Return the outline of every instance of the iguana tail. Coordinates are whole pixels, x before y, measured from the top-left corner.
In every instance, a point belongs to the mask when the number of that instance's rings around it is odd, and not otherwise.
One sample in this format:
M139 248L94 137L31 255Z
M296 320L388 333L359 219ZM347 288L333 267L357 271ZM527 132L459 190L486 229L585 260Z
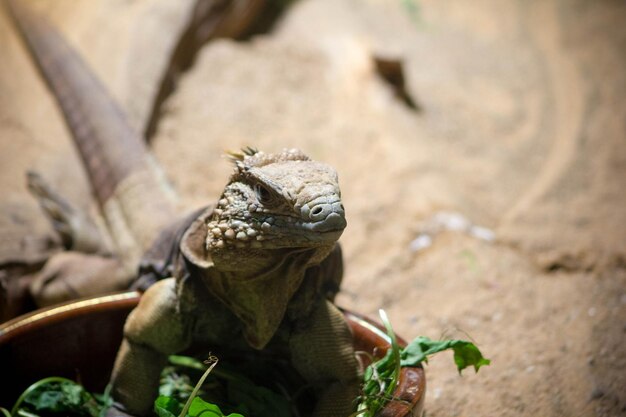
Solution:
M47 20L31 10L21 1L7 0L6 3L41 73L61 108L90 179L93 191L121 256L135 264L141 253L146 250L162 226L175 216L173 193L149 153L144 140L130 125L122 110L103 85L77 53Z

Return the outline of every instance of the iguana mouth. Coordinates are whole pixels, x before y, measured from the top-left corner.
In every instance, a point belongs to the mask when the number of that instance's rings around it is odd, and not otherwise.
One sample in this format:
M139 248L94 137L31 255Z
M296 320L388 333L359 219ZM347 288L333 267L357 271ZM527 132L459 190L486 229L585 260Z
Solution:
M336 241L342 235L347 223L344 217L334 214L327 219L321 222L296 224L294 234L300 236L305 239L314 242L323 242ZM289 229L286 234L291 234Z
M328 243L338 240L347 224L344 213L344 209L339 199L333 199L327 202L329 199L324 198L324 202L311 205L311 204L306 205L300 210L301 214L301 218L289 217L278 217L275 219L269 218L273 222L268 228L265 221L262 225L262 230L265 227L266 234L262 235L266 240L281 239L286 239L294 243L300 241L304 243L308 242L313 243Z
M306 232L299 235L303 237L305 240L313 242L329 242L338 240L342 234L344 230L344 228L337 229L333 230L323 231L320 232L307 230L305 227Z
M316 222L303 222L298 219L292 218L276 218L271 226L267 228L267 222L263 222L262 233L258 235L259 240L269 246L297 246L301 247L316 246L319 244L325 244L337 241L342 234L345 228L347 223L344 217L334 213L324 220Z
M303 229L308 231L322 233L340 232L344 230L347 224L345 217L342 216L336 213L331 213L325 220L317 222L312 222L302 223L300 227Z

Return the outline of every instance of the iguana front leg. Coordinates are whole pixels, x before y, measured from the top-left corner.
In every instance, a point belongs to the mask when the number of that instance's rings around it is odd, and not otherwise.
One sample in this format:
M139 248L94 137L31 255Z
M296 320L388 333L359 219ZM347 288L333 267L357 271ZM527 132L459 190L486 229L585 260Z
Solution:
M292 334L289 342L292 364L301 375L316 388L319 397L312 417L347 417L354 411L359 385L359 367L354 353L352 335L343 315L332 303L324 299L319 299L307 324Z
M107 417L120 415L117 410L134 415L142 416L147 415L152 411L154 401L157 396L160 374L167 361L168 355L183 351L191 342L191 334L184 320L184 316L177 311L177 299L174 278L168 278L153 285L143 295L139 304L129 315L124 328L124 338L115 363L111 381L112 387L111 394L116 402L114 408L108 412Z

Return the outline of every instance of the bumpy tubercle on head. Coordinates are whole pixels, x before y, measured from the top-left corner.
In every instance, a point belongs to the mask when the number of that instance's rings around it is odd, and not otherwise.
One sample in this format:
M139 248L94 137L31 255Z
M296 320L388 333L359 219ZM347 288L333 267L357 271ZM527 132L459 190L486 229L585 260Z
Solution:
M312 218L303 218L303 214L309 215L310 211L306 206L308 201L332 201L333 207L341 207L340 215L343 219L343 206L341 205L336 173L330 166L312 161L299 150L292 149L276 154L267 154L248 148L239 153L229 153L235 165L235 170L206 226L207 230L206 247L207 251L220 251L230 248L270 249L274 247L303 246L315 246L315 241L321 245L326 244L310 225ZM341 221L337 228L342 229ZM263 201L264 196L270 201Z

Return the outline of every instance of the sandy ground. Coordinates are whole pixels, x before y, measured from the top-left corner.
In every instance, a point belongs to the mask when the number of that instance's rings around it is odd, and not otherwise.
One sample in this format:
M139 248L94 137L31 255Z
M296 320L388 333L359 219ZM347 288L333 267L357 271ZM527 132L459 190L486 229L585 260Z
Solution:
M626 414L626 123L626 3L615 1L481 1L302 0L294 5L270 33L245 42L217 41L206 45L163 108L157 130L150 143L187 207L215 201L232 168L221 156L224 150L250 145L269 151L295 146L338 168L349 225L342 239L347 272L338 304L374 317L384 307L399 334L409 339L418 335L472 338L492 361L492 366L459 375L445 353L427 365L427 416L613 416ZM23 171L34 166L47 174L73 198L87 205L84 178L70 188L64 181L83 175L53 103L3 20L0 31L8 46L9 69L20 69L23 76L14 81L11 70L0 71L1 186L3 190L3 237L32 227L41 235L48 234L34 204L23 191ZM417 111L399 100L377 71L372 57L402 60L408 93L418 105ZM120 98L133 96L134 85L103 69L110 87ZM76 35L78 48L93 54L92 65L99 67L97 56L112 50L84 42ZM67 19L62 27L67 34L92 33L85 23L75 33L77 18ZM126 109L145 109L149 95L138 93L140 103L122 100ZM141 111L131 111L137 126L145 122ZM122 57L125 43L113 41Z

